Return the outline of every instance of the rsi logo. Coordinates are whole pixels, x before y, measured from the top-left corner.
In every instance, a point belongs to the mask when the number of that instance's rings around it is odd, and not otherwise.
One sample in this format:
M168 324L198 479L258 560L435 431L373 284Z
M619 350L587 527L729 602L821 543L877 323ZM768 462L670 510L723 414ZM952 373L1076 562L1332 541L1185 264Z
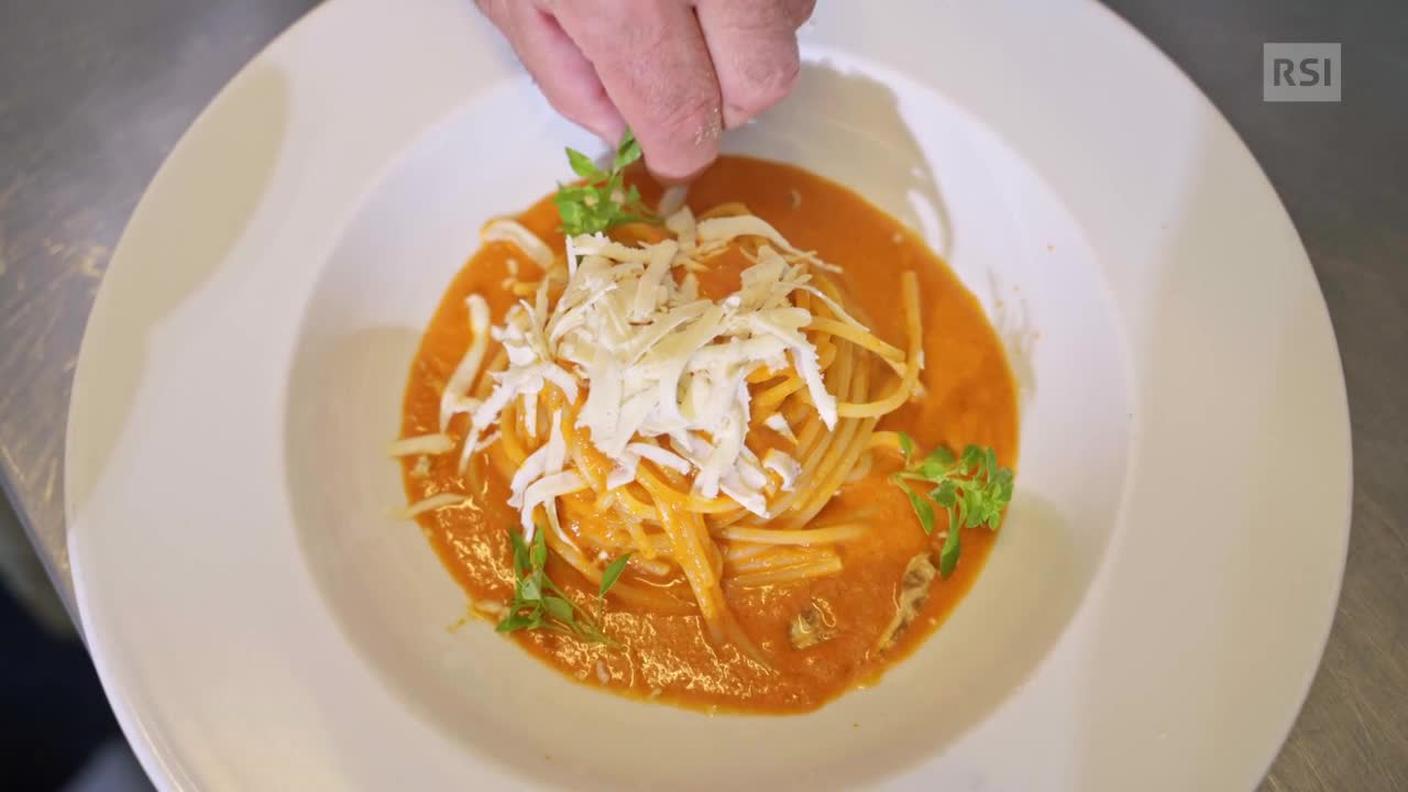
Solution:
M1334 63L1333 59L1311 57L1302 59L1298 62L1290 58L1274 58L1273 63L1273 85L1301 86L1334 85L1333 69Z
M1265 101L1282 102L1308 101L1313 102L1338 102L1341 98L1342 69L1339 43L1268 43L1264 45L1263 94Z

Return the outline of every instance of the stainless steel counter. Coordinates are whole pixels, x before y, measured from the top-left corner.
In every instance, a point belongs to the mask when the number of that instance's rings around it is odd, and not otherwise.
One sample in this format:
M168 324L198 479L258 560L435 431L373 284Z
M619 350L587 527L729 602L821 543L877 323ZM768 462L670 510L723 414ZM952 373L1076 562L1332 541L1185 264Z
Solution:
M1179 63L1231 120L1272 178L1302 235L1328 300L1344 361L1354 433L1355 485L1353 532L1342 598L1324 662L1293 732L1263 786L1272 790L1408 790L1408 5L1398 0L1184 0L1106 0ZM115 242L152 174L196 114L240 66L317 0L45 0L0 0L0 479L65 602L71 602L62 508L62 454L69 385L86 316ZM1338 104L1266 104L1261 101L1261 44L1267 41L1342 41L1344 100Z

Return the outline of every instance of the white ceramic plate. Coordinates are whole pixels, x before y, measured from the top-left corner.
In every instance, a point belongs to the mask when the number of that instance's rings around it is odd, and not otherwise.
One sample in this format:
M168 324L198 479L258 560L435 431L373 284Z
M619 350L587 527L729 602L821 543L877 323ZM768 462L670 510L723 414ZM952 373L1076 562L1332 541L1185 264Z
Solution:
M402 501L396 468L381 453L396 431L404 377L420 331L486 217L522 206L563 176L561 145L595 145L549 112L503 46L463 0L334 0L306 18L247 67L189 131L151 186L117 251L90 322L73 391L67 474L70 549L85 633L118 716L149 772L166 788L470 788L533 783L584 787L853 786L1080 790L1249 788L1264 773L1306 693L1333 614L1347 538L1351 465L1344 388L1332 332L1304 250L1272 189L1224 120L1154 48L1100 6L1085 2L891 3L884 14L826 2L805 31L806 73L797 94L760 123L728 138L728 148L794 162L845 182L922 230L983 300L1008 345L1022 385L1022 450L1016 503L984 576L937 636L877 685L800 718L712 717L619 699L563 680L478 624L450 631L465 602L416 529L385 516Z

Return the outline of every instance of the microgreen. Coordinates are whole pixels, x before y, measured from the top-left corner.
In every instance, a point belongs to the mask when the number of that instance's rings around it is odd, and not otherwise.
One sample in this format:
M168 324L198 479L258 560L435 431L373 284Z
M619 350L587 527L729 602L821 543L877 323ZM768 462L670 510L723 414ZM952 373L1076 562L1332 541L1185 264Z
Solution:
M938 446L918 461L913 460L914 441L906 433L899 433L899 444L904 456L905 467L890 478L907 496L926 534L931 534L935 524L934 504L944 509L948 517L948 533L940 551L939 572L946 579L955 569L960 553L960 534L962 529L983 526L994 531L1000 527L1003 514L1011 499L1014 475L1010 469L998 467L994 449L970 444L958 456L945 446ZM925 494L917 493L910 485L920 481L934 486Z
M592 642L615 644L602 630L600 615L590 613L578 605L546 575L547 548L545 526L539 526L530 545L524 541L521 532L510 532L515 576L514 594L507 613L497 626L498 632L544 629ZM604 576L601 598L609 587ZM617 569L614 577L619 577L621 570Z
M599 597L603 598L614 585L617 581L625 569L632 553L627 553L612 561L603 572L602 578L599 589Z
M654 220L653 214L643 204L636 186L624 184L624 172L626 167L641 157L641 148L633 135L628 129L614 154L609 170L603 171L587 155L571 148L565 149L570 167L582 180L581 184L560 185L554 200L560 216L562 232L573 235L597 233L623 223Z

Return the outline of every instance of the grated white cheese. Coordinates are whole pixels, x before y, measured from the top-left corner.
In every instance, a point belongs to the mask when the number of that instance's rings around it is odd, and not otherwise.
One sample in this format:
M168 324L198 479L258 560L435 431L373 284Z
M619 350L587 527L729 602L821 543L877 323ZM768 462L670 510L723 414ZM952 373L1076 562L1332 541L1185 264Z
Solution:
M692 211L686 206L668 215L665 222L666 229L674 234L681 250L687 253L691 252L695 249L697 242L697 223ZM682 259L681 263L686 260Z
M498 241L507 242L516 246L539 266L545 270L551 266L554 255L544 242L531 231L515 220L502 218L490 221L482 228L480 234L482 242Z
M588 486L575 471L564 471L553 475L540 478L524 491L522 505L520 510L521 518L520 522L525 542L531 542L535 532L535 526L532 515L539 506L550 503L559 497L582 490ZM548 509L550 515L556 515L556 509Z
M772 430L790 442L796 444L798 439L784 415L780 412L776 412L771 414L763 420L763 425Z
M794 489L796 482L802 471L799 463L789 455L776 449L769 449L764 455L762 464L767 469L777 474L781 480L781 490L790 491Z
M437 433L400 439L390 444L388 448L389 456L398 457L422 454L442 454L454 448L454 439L448 435Z
M471 341L466 355L461 359L442 393L439 413L440 429L444 432L455 414L474 411L479 405L478 401L470 398L466 395L479 373L486 351L489 338L490 318L487 302L479 294L471 294L466 300L471 336Z
M466 495L454 493L441 493L429 497L410 505L401 514L406 519L413 519L422 514L453 506L459 506L471 503L471 499Z
M759 236L767 239L778 248L793 253L799 252L774 228L764 220L752 215L739 215L735 216L711 218L697 222L698 241L701 247L721 247L736 238L742 236Z
M796 367L824 424L835 428L836 398L826 390L815 349L802 331L812 322L811 312L792 304L793 292L808 291L848 323L856 321L808 282L814 256L798 251L772 226L752 215L697 220L683 205L665 220L675 239L633 247L600 235L579 235L566 239L567 280L555 305L549 305L547 278L541 282L531 302L519 301L492 332L479 332L477 308L470 307L476 340L490 335L505 346L508 368L493 375L493 388L481 403L446 402L471 417L461 461L461 469L509 404L520 403L529 435L543 431L536 419L540 392L549 382L562 390L568 403L576 403L582 386L588 390L574 421L613 464L608 490L634 481L641 459L684 475L694 473L694 492L705 498L725 496L757 515L767 516L767 497L777 476L785 490L795 486L801 466L783 451L771 451L760 461L744 444L751 418L747 378L753 371ZM532 537L535 509L546 504L549 522L555 518L554 499L588 486L574 469L582 460L568 460L561 413L554 413L547 428L549 440L526 458L510 482L510 504L519 509L525 536ZM717 302L701 299L696 271L706 257L742 235L766 238L751 266L742 271L738 291ZM486 225L485 238L511 239L536 261L543 255L511 220ZM781 415L771 415L766 424L794 443L796 436ZM472 350L460 367L477 373L484 353Z
M690 463L682 457L654 444L639 442L634 442L627 445L626 450L641 459L645 459L683 474L688 474L691 469Z

